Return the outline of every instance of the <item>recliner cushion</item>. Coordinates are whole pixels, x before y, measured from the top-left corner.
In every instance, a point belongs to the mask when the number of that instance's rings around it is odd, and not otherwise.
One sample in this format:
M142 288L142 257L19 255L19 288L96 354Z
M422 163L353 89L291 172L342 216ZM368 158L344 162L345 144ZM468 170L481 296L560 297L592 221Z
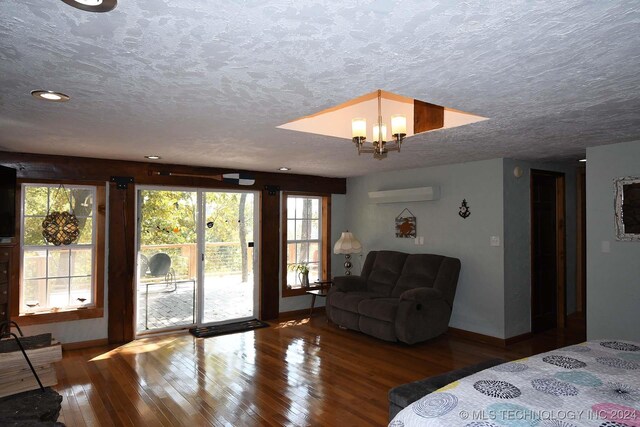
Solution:
M399 302L399 298L376 298L374 299L366 299L361 301L358 306L358 312L362 315L372 318L382 320L389 322L394 322L395 320Z
M361 301L368 299L380 298L381 296L377 294L369 292L342 292L338 291L333 293L329 296L330 300L330 304L337 308L354 313L358 313L358 307Z
M373 263L371 271L367 279L367 291L389 297L403 269L407 255L405 253L390 251L379 251Z
M419 287L432 287L440 269L444 257L439 255L427 254L413 254L408 256L401 273L393 290L390 296L399 297L405 291Z

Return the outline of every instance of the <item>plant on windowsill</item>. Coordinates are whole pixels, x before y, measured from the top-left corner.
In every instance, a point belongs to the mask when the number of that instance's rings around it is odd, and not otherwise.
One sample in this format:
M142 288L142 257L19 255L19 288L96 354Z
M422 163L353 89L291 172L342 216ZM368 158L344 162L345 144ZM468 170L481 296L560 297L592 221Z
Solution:
M294 271L298 273L298 277L300 281L302 288L309 288L309 270L308 263L298 263L296 264L292 264L287 268L291 271Z

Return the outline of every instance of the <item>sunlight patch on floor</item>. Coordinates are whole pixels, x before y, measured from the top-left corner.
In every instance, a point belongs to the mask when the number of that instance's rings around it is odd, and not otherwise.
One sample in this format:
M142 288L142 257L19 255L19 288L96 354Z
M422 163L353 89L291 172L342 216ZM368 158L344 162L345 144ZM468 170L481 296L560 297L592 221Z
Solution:
M310 319L308 318L304 318L306 319L294 320L293 320L281 322L276 326L275 325L274 329L281 329L289 327L302 325L308 323L309 323Z

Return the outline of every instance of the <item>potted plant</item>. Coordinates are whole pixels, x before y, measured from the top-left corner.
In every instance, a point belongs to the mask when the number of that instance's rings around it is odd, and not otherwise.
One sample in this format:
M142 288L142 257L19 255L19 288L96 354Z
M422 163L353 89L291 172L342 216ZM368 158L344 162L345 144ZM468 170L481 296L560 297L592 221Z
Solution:
M298 277L303 288L309 287L309 270L308 263L298 263L296 264L292 264L287 268L291 271L294 271L298 273Z

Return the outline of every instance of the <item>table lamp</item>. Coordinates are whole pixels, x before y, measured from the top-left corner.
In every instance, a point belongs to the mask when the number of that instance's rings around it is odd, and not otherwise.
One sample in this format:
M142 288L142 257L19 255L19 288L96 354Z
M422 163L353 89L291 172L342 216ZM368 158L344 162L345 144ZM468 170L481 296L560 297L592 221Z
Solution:
M358 253L362 252L362 246L360 242L355 238L351 232L347 231L342 232L340 239L335 243L334 248L334 254L345 254L345 261L344 265L345 269L345 275L351 275L351 271L352 264L350 260L351 258L351 254Z

